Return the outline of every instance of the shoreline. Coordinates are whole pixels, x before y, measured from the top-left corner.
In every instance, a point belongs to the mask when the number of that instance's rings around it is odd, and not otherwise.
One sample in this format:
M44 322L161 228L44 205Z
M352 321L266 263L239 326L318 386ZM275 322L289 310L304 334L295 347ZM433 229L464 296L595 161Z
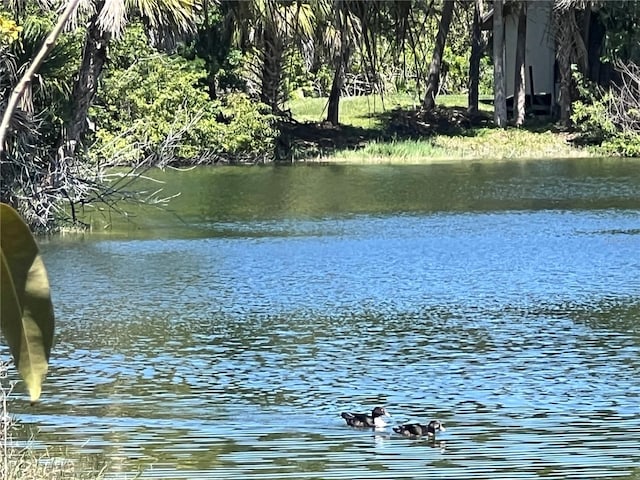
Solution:
M466 165L509 163L523 163L539 161L552 161L600 159L605 159L609 158L623 161L623 157L603 157L592 155L587 156L583 155L574 155L572 156L550 156L528 157L426 157L419 159L401 159L390 157L368 157L360 160L356 159L332 159L328 157L300 160L293 162L293 165L302 165L306 164L315 165L342 165L346 166L353 165L361 166L370 165L386 165L409 166L457 164ZM635 160L629 158L625 160Z
M554 130L552 125L547 125L544 130L509 127L504 129L483 126L466 128L449 133L433 131L426 133L403 136L379 130L365 131L348 126L329 127L323 124L311 123L298 123L289 133L288 155L275 163L344 164L427 164L467 162L501 162L505 161L604 157L594 148L573 145L571 133Z

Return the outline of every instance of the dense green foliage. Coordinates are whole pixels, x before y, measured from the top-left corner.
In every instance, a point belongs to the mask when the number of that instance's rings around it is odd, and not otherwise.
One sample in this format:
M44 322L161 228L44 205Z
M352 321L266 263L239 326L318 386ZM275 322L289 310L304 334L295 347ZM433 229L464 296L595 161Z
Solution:
M610 62L614 62L618 59L640 63L640 2L633 0L618 0L616 1L607 1L599 2L598 7L599 18L605 31L605 39L603 53L603 59Z
M271 153L276 135L274 124L275 118L264 105L253 101L244 93L232 93L213 101L202 86L207 76L203 61L196 59L190 61L181 56L162 54L145 43L142 28L130 29L126 37L114 47L112 56L120 68L110 71L105 77L96 103L90 112L97 125L95 153L102 158L121 164L132 164L157 151L162 144L165 149L167 138L175 137L170 146L176 161L198 161L204 158L210 159L265 156Z
M582 142L599 146L599 152L603 155L616 155L632 157L640 157L640 68L635 63L628 66L621 66L617 72L621 78L620 85L605 89L587 80L578 72L574 72L579 95L578 99L573 103L573 112L572 119Z
M585 141L593 143L597 143L609 138L615 134L616 128L612 120L608 115L608 105L612 98L612 94L599 88L592 82L587 81L579 72L574 72L576 83L580 96L574 103L574 109L572 119L576 123L576 128L583 136Z
M68 114L68 101L71 94L72 77L79 65L81 42L82 35L76 30L60 37L53 50L44 60L37 78L33 85L32 93L33 111L38 112L40 143L43 146L55 145L59 139L60 131L65 118ZM27 15L22 22L23 30L22 41L15 45L14 51L18 65L27 64L36 55L38 50L53 27L56 19L53 12L44 12L34 11L33 14ZM44 157L49 154L43 153Z
M581 135L581 140L586 143L599 146L599 154L608 155L634 157L640 157L640 132L623 129L617 124L614 117L611 113L611 107L616 101L615 95L609 91L593 90L589 95L574 102L572 119L575 123L577 132Z

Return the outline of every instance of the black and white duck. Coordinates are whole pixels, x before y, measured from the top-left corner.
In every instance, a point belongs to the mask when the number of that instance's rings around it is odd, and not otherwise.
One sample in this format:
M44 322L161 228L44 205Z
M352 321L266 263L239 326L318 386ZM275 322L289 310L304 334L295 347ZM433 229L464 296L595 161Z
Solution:
M342 412L341 416L349 426L363 428L384 428L387 424L382 417L389 417L391 416L384 407L375 407L370 414L364 413Z
M395 432L408 437L418 437L424 436L436 439L435 438L436 432L442 431L442 432L446 431L444 426L439 420L432 420L426 425L417 423L411 424L404 424L392 428Z

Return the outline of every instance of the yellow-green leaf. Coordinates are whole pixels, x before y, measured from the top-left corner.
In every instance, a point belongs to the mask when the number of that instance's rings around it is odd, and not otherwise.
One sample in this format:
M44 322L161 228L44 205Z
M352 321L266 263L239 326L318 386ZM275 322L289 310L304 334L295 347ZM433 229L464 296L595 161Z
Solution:
M48 368L48 362L54 336L54 316L47 273L36 243L29 229L16 211L8 205L0 203L0 328L6 339L18 370L25 382L32 402L38 400L41 392L41 385Z

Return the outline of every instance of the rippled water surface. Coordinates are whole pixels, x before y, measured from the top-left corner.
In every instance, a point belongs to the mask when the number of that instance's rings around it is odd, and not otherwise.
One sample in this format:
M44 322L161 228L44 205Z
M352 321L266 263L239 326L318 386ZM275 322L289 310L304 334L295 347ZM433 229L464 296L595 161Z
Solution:
M38 441L45 445L64 445L71 456L91 454L106 459L114 478L177 478L302 479L443 478L451 479L640 477L640 164L611 160L409 166L258 168L155 173L167 183L166 194L183 193L171 203L170 211L132 210L132 222L115 221L112 233L53 239L42 243L56 307L58 335L41 405L30 407L22 395L12 406L22 422L39 427ZM433 442L400 438L388 428L379 432L355 430L343 425L341 410L367 410L385 404L395 422L441 420L448 429ZM115 219L90 215L95 224Z

